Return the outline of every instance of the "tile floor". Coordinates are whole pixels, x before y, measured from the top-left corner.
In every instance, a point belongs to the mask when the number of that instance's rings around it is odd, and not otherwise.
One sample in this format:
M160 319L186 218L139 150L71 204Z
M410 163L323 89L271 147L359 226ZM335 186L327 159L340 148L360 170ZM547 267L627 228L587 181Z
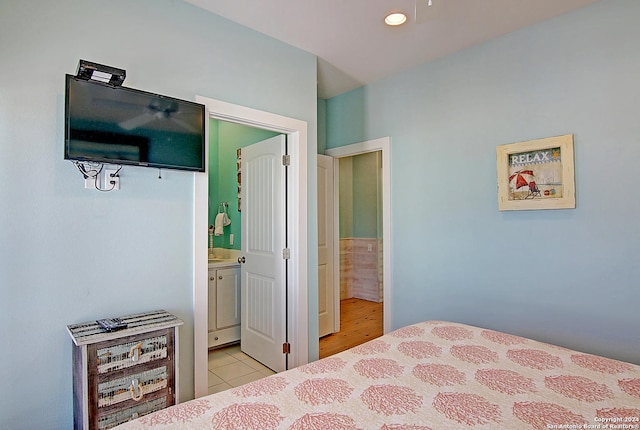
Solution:
M239 344L218 349L210 350L208 357L208 393L212 394L245 384L275 373L270 369L260 363L242 352Z

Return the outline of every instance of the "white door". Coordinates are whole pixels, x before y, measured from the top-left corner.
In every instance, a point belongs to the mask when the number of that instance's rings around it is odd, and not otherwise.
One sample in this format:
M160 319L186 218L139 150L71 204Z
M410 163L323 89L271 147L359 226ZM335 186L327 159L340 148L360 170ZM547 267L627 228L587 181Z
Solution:
M334 229L338 227L334 225L334 161L333 157L318 154L318 182L318 297L319 319L319 333L320 337L339 331L339 320L335 321L336 311L339 316L339 293L336 293L335 276L336 267L334 263Z
M242 254L241 276L242 280L241 293L241 350L274 371L279 372L286 369L286 356L283 352L283 344L287 342L286 323L286 261L283 257L283 251L286 247L285 168L283 164L283 156L286 152L286 136L280 135L252 145L242 149L241 172L241 224L242 238L241 242Z

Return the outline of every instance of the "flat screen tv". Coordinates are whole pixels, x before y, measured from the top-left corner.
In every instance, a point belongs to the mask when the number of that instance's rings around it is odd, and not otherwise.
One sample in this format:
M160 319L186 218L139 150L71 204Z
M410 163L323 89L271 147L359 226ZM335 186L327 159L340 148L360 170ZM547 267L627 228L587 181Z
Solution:
M205 105L139 90L80 79L66 74L65 113L65 141L64 158L75 161L127 165L132 165L203 172L205 168Z

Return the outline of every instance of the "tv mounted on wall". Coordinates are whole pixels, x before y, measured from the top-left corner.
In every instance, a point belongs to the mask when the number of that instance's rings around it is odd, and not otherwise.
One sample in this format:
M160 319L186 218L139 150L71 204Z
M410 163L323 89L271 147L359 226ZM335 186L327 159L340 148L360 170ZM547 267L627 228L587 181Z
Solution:
M74 161L126 165L205 172L205 105L134 89L81 79L71 75L66 75L65 120L65 141L64 158Z

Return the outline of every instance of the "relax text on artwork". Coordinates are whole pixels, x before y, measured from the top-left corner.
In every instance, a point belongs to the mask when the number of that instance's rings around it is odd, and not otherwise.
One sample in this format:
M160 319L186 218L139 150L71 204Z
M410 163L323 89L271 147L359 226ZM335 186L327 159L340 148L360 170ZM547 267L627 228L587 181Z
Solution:
M551 161L551 150L544 150L540 151L525 153L515 154L510 156L510 165L515 165L533 163L538 163L547 161Z

